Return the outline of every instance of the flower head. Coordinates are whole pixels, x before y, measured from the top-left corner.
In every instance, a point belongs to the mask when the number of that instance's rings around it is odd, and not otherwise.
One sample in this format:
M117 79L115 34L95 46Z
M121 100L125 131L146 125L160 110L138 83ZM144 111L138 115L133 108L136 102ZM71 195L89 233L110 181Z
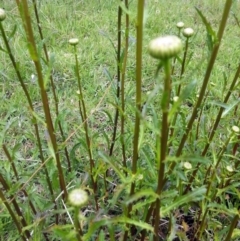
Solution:
M176 27L180 29L184 27L184 23L183 22L179 22L175 25L178 26Z
M77 38L73 38L69 40L69 44L74 46L78 44L79 43L79 39Z
M191 28L185 28L183 31L183 35L187 38L189 38L194 34L194 30Z
M5 9L0 8L0 21L2 21L6 18L6 14L4 10Z
M177 55L182 49L182 43L180 39L176 36L172 36L168 35L170 36L165 36L156 38L149 42L149 53L153 58L160 59L166 59L171 58Z
M71 205L75 207L80 207L84 205L88 202L88 196L87 192L79 188L80 189L75 189L70 192L68 196L68 200Z

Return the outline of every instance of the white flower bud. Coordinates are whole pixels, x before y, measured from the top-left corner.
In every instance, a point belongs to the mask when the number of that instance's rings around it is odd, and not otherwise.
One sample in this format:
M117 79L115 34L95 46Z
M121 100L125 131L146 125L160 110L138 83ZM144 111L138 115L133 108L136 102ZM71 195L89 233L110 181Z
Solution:
M160 59L166 59L171 58L177 55L182 49L182 43L180 39L176 36L162 36L164 37L159 37L152 40L149 45L149 53L153 58Z
M187 38L189 38L194 34L194 30L191 28L185 28L183 31L183 35Z
M6 18L6 14L4 10L5 9L0 8L0 21L2 21Z
M236 133L239 133L240 130L238 126L232 126L232 131Z
M87 192L81 189L75 189L71 191L68 196L68 200L71 205L75 207L81 207L85 205L88 201L88 196Z
M184 23L183 22L179 22L175 25L178 26L176 27L180 29L184 27Z
M77 38L73 38L69 40L69 44L74 46L78 44L79 43L79 39Z

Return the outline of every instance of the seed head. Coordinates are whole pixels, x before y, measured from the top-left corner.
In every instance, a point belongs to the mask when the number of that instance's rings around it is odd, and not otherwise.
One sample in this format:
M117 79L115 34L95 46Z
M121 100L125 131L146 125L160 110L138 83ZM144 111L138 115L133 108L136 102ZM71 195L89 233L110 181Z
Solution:
M194 34L194 30L191 28L185 28L183 31L183 35L187 38L189 38Z
M149 53L153 58L160 59L164 60L165 59L171 58L177 55L182 49L182 43L180 39L176 36L172 36L168 35L170 36L165 36L156 38L149 42Z
M75 189L70 192L68 196L68 200L71 205L75 207L81 207L85 205L88 201L88 196L87 192L79 188L80 189Z
M179 22L176 24L177 28L182 29L184 27L184 23L183 22Z
M0 8L0 23L2 21L6 18L6 14L4 10L5 9Z
M69 44L74 46L78 44L79 43L79 39L77 38L73 38L69 40Z

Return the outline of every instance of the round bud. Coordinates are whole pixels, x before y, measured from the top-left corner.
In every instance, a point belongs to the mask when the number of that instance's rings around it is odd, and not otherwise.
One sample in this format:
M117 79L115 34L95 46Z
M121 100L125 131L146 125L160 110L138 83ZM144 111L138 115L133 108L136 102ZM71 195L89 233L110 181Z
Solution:
M234 170L232 166L230 165L229 164L226 168L229 172L233 172Z
M183 31L183 35L187 38L191 37L194 33L194 30L191 28L185 28Z
M75 189L71 191L68 196L68 200L71 205L75 207L81 207L85 205L88 201L88 196L87 192L81 189Z
M171 58L177 55L182 49L182 43L180 39L176 36L162 36L164 37L159 37L152 40L149 44L149 53L153 58L160 59L166 59Z
M238 126L232 126L232 131L236 133L239 133L240 130Z
M182 29L184 27L184 23L183 22L179 22L176 24L177 28Z
M69 44L74 46L78 44L79 43L79 39L77 38L73 38L69 40Z
M173 99L174 102L177 102L179 98L178 96L174 96Z
M188 162L184 162L183 164L184 168L188 170L192 169L192 164Z
M0 21L2 21L6 18L6 14L4 10L5 9L0 8Z

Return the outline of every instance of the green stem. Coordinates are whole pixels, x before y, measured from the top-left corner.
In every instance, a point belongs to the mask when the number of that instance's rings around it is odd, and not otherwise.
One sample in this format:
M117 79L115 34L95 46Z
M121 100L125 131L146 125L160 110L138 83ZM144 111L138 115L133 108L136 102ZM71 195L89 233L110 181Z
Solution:
M4 195L4 192L3 194L1 187L0 190L0 198L2 201L2 202L6 207L16 226L19 233L19 234L24 241L27 241L28 239L28 238L24 236L26 235L23 235L22 228L20 223L18 219L8 202Z
M96 210L98 210L97 190L97 181L94 180L93 170L95 165L92 154L92 150L91 143L89 135L88 125L87 118L88 118L87 115L85 103L83 95L82 87L80 74L79 65L77 54L77 49L75 44L74 49L74 53L76 66L76 75L78 83L79 95L79 109L80 113L83 123L85 132L85 136L87 144L88 152L90 163L90 174L94 193Z
M67 191L66 187L62 168L59 153L56 139L55 132L53 125L52 120L47 93L45 89L42 68L37 50L37 49L33 32L30 15L28 8L28 4L27 0L21 0L23 1L16 0L20 13L23 13L22 18L29 45L29 52L32 59L34 63L38 78L38 85L39 85L43 108L46 120L47 128L48 133L50 137L51 143L54 153L57 165L60 188L63 196L63 199L67 198Z
M126 161L125 140L124 138L125 132L125 92L124 94L125 88L125 78L127 62L128 55L129 39L129 16L126 12L126 18L125 37L125 49L123 62L121 80L121 106L122 110L121 121L121 136L122 150L123 166L126 170L127 166ZM128 0L125 0L125 6L128 10ZM127 173L125 170L125 175L127 175Z
M82 235L83 235L81 227L79 222L79 218L78 216L79 212L79 208L75 208L74 213L74 224L76 232L76 237L78 241L82 241Z
M116 108L115 116L114 121L114 126L112 139L109 154L109 156L112 156L116 138L117 128L119 113L119 109L118 105L120 98L120 91L121 73L121 50L122 40L121 42L122 36L121 38L122 32L121 25L122 13L122 9L119 5L118 10L118 37L117 56L117 91L116 95L118 102ZM120 0L122 1L124 0Z
M134 134L133 145L133 149L132 170L132 175L135 175L137 171L138 151L139 138L140 128L140 124L141 102L141 97L142 75L142 56L143 34L143 25L144 9L144 5L145 1L143 0L138 0L138 11L136 27L136 34L137 32L136 41L136 94L136 102L135 123ZM135 180L131 185L130 192L130 196L134 195L135 189ZM128 217L130 217L130 213L132 209L132 204L129 204L128 209L126 215ZM126 241L128 236L128 229L124 234L123 241Z
M187 127L183 136L180 143L176 153L176 157L179 157L181 154L186 141L191 130L195 119L196 119L197 114L200 107L203 99L204 99L205 92L210 78L213 68L218 52L223 35L226 24L231 7L232 3L232 0L226 0L225 6L223 14L218 33L218 42L215 43L206 71L202 86L200 92L199 97L195 106L194 107L191 117L188 123ZM170 167L168 175L169 174L173 171L173 170L176 165L175 161Z
M28 91L24 81L23 80L15 59L13 55L9 44L3 27L2 26L1 21L0 23L0 29L4 42L5 46L6 46L9 57L11 61L16 74L19 81L26 97L27 99L31 114L35 111L34 110L31 98ZM39 130L36 118L34 115L32 115L32 123L33 123L37 139L37 143L40 157L42 164L44 163L44 158L43 154L41 141L40 137ZM48 188L50 192L52 200L53 201L55 210L57 209L57 205L54 196L53 188L51 182L48 171L45 165L43 166L48 186ZM58 223L58 214L56 214L56 223Z
M227 235L224 241L230 241L231 239L232 234L237 225L239 218L239 214L236 214L233 219Z
M168 148L168 143L169 125L168 118L171 89L171 66L170 59L168 59L163 62L165 72L164 89L161 106L162 108L162 122L161 131L160 144L161 142L160 151L160 156L158 172L158 184L156 192L159 196L161 195L162 190L164 182L165 164L167 156ZM155 232L155 236L154 240L158 240L157 236L159 227L160 213L160 197L159 197L156 201L155 220L154 230Z
M43 35L40 21L37 7L36 0L32 0L34 8L35 15L37 22L38 31L43 44L43 48L45 56L47 63L49 63L49 58L46 43L45 43ZM56 115L58 118L59 114L59 108L58 103L59 103L57 95L55 89L55 84L54 84L52 72L51 71L50 77L50 81L53 95L55 106ZM71 164L68 151L66 146L65 145L64 150L67 161L68 166L68 170L70 173L71 169ZM60 132L63 142L64 142L66 138L65 138L62 126L60 120L58 120L58 124Z

